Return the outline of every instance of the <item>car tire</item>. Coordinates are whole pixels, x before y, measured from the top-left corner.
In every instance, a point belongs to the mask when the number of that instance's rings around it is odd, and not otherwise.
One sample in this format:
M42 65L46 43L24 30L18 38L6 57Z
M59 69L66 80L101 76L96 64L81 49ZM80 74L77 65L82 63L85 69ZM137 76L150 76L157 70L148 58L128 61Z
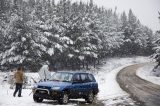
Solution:
M86 100L87 103L93 103L94 99L94 93L91 91L90 91L87 96L85 100Z
M69 96L67 92L64 92L62 95L62 97L59 101L60 104L67 104L69 101Z
M43 99L38 97L34 95L33 96L33 100L38 103L40 103L44 100Z

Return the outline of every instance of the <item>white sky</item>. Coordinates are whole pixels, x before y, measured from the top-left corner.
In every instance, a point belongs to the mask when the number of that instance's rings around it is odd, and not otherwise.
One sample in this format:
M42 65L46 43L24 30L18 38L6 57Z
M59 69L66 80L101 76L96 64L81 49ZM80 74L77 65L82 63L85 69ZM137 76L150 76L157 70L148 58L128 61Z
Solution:
M155 31L156 30L160 30L160 21L158 19L158 11L160 11L160 0L94 0L94 3L107 8L112 8L114 9L116 5L117 7L117 11L119 12L126 11L128 14L129 9L131 8L133 12L137 17L139 20L140 18L141 23L147 26Z
M116 5L117 7L117 11L121 13L121 12L126 11L127 15L130 8L133 12L141 22L143 24L147 26L153 30L153 31L160 30L160 21L158 19L158 11L160 11L160 0L93 0L94 3L100 5L98 6L102 6L106 8L110 8L115 9ZM72 0L73 2L76 1L83 1L88 2L91 0Z

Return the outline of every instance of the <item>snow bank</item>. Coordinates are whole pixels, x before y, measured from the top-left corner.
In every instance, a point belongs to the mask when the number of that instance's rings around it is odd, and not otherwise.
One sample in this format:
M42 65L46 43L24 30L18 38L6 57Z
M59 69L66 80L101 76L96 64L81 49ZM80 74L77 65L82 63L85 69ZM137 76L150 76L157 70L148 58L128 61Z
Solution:
M154 67L156 64L155 63L151 63L147 65L146 65L143 67L138 69L136 74L141 78L148 81L153 83L156 84L160 85L160 77L157 77L153 71L152 71Z

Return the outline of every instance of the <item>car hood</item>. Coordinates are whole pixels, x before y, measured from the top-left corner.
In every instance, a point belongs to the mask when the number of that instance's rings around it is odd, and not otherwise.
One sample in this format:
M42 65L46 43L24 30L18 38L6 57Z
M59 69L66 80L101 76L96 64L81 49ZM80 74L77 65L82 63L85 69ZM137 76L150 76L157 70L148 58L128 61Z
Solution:
M41 82L36 85L40 86L51 87L51 88L54 87L63 87L71 85L71 82L66 82L52 81L49 81L45 82Z

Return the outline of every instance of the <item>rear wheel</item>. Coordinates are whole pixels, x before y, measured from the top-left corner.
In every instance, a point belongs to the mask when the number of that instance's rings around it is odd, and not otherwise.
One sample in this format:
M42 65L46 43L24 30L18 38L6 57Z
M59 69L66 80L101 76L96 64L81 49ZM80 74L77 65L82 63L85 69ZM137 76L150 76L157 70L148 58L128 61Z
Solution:
M42 102L43 100L43 99L38 97L34 95L33 96L33 100L38 103Z
M60 104L67 104L69 101L69 96L67 92L66 92L62 94L62 97L59 101Z
M86 99L85 99L87 103L93 103L94 99L94 95L92 91L90 91Z

